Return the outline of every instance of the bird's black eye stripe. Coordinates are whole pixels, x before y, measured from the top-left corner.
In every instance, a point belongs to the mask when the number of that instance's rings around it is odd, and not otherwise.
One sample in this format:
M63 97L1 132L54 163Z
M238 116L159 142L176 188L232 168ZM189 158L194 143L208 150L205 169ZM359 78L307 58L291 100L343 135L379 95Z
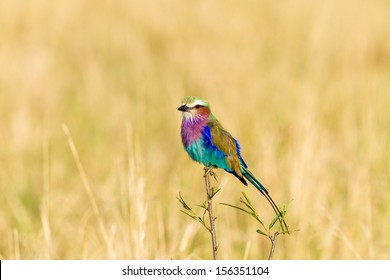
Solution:
M194 108L198 109L202 107L204 107L204 106L197 104L199 105L194 106Z

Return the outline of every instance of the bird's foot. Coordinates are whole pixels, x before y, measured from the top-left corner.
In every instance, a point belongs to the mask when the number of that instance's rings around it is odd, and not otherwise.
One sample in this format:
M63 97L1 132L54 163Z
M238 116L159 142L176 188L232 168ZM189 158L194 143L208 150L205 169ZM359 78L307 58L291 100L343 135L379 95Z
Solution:
M217 181L217 176L215 172L213 171L214 167L204 167L205 172L204 177L208 175L212 177Z
M213 167L205 166L204 169L205 173L205 177L207 174L212 176L213 172Z

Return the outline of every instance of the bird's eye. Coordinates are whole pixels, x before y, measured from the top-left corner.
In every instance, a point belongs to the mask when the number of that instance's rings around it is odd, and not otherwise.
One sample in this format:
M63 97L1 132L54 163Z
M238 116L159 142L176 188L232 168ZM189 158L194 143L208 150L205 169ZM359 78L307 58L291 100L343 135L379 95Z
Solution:
M195 108L198 109L202 107L201 105L196 105Z

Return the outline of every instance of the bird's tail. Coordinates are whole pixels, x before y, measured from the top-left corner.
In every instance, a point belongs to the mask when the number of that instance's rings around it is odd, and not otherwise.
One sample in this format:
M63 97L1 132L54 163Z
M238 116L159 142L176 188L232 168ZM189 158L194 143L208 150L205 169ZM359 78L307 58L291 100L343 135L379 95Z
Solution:
M243 176L253 184L266 198L272 207L274 211L278 216L279 214L279 220L282 230L288 232L288 227L286 223L283 218L283 213L281 212L276 204L271 197L266 189L253 175L248 169L244 168L243 169Z

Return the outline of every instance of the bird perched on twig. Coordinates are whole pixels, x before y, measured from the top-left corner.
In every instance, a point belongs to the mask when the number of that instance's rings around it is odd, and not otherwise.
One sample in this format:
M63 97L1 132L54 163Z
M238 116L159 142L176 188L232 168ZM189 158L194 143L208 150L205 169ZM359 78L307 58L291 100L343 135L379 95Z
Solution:
M279 219L282 229L288 232L288 228L282 217L283 215L265 188L253 175L248 169L246 164L242 158L240 151L240 146L236 139L227 131L223 127L211 112L209 103L197 97L185 97L182 101L182 105L177 109L182 112L181 137L183 145L189 156L194 160L202 164L206 167L215 168L221 168L237 177L244 185L248 185L245 179L252 183L266 198L271 205L276 214L280 216Z

